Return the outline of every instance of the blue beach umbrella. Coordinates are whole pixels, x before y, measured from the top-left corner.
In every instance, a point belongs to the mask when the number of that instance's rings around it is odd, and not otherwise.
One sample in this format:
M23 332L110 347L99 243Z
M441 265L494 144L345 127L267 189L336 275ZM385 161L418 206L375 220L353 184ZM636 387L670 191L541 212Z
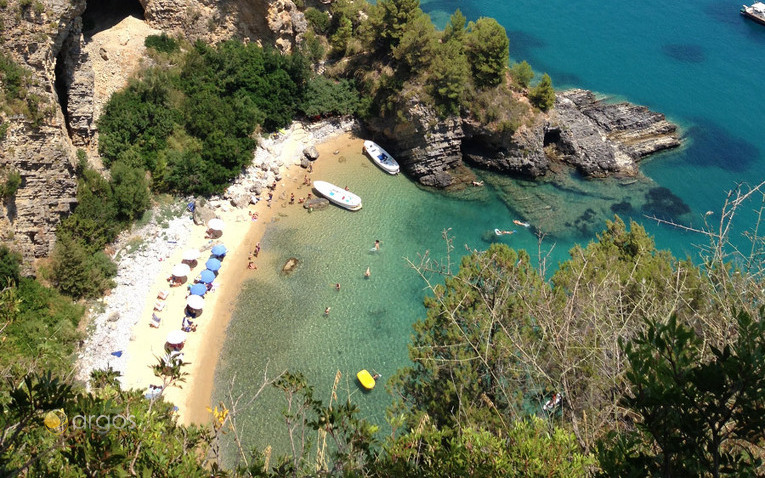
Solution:
M222 256L226 254L227 250L224 244L216 244L211 250L212 254L216 256Z
M207 268L208 269L213 272L219 270L221 266L221 262L217 259L211 258L205 264Z
M190 294L193 295L204 296L207 291L206 285L199 283L195 284L193 284L189 289Z
M203 283L207 284L213 282L216 276L215 276L214 272L206 269L200 274L200 281Z

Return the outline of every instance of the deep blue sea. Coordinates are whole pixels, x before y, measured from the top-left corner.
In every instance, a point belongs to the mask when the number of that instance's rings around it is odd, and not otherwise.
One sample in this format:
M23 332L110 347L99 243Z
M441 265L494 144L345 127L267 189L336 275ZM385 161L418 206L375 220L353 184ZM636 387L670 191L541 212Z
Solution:
M360 368L376 369L386 376L408 363L406 348L414 321L424 316L424 283L405 261L428 251L443 258L442 230L449 228L458 255L468 248L482 249L495 239L493 228L521 230L500 240L537 256L537 241L531 231L513 226L512 219L524 219L548 233L543 248L552 248L551 263L564 260L571 245L592 240L616 211L643 224L663 249L670 249L678 256L699 258L694 244L704 243L702 237L647 220L648 214L700 227L708 210L717 218L728 191L740 183L756 184L765 179L765 81L765 28L741 17L737 1L670 2L654 0L639 2L582 0L450 1L422 0L422 7L441 29L457 7L471 21L483 16L494 17L508 30L511 61L527 60L537 73L549 73L556 88L575 87L588 88L604 96L649 106L681 126L685 145L681 150L658 155L641 163L644 179L626 186L623 180L586 181L574 174L557 181L530 183L478 172L488 185L452 195L423 190L404 177L387 177L356 152L344 152L348 170L323 179L350 186L366 203L358 214L336 209L300 215L292 213L269 229L264 240L264 267L276 269L293 255L302 261L293 275L266 274L245 286L230 326L216 376L215 400L224 399L226 386L236 374L235 393L252 394L267 362L271 371L287 368L304 372L321 397L327 400L337 369L344 373L340 388L362 407L362 416L384 425L384 411L391 399L382 386L367 395L360 392L352 379ZM283 401L271 391L241 417L249 443L284 450L286 434L278 423ZM742 211L733 240L754 220L754 202ZM384 240L381 254L368 252L376 238ZM372 281L361 277L366 266L373 268ZM321 317L325 306L332 306L331 319ZM340 294L331 287L336 281L344 284Z

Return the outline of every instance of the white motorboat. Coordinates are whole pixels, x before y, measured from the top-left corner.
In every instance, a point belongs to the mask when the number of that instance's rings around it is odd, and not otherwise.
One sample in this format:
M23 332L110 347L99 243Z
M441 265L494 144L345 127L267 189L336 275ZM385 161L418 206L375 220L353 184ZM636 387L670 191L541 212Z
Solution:
M379 167L390 174L396 175L401 171L399 165L393 158L393 157L373 141L366 140L364 143L364 150Z
M332 184L324 181L314 181L313 186L319 193L331 202L352 211L360 210L362 207L362 202L359 196Z

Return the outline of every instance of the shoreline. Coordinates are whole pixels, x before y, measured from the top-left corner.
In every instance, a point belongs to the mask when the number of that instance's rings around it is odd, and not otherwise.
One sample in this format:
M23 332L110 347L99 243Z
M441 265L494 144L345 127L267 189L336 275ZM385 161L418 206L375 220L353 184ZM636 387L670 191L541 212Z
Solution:
M307 170L300 167L304 149L343 137L355 127L354 121L331 121L306 126L295 122L279 138L264 140L256 150L253 164L227 191L223 199L209 201L226 225L222 237L212 240L202 238L207 226L191 224L186 213L172 221L187 221L185 241L176 241L173 252L167 252L152 276L143 281L145 292L131 291L131 300L141 311L130 325L129 343L118 370L123 372L122 383L125 388L146 389L150 384L159 384L150 367L163 355L165 338L169 331L180 329L185 305L186 285L203 270L207 255L203 253L189 275L189 282L180 287L170 288L166 281L173 266L181 262L183 250L191 248L206 249L217 243L225 244L228 250L216 282L218 290L205 296L206 302L202 315L196 320L197 331L189 333L183 350L187 376L181 386L167 389L163 394L164 398L178 407L179 423L206 423L214 384L215 371L230 319L243 282L259 272L247 269L249 253L262 238L268 225L278 218L292 191L298 198ZM231 205L240 195L258 196L262 185L277 182L271 209L262 202L237 208ZM165 308L156 314L163 318L158 328L150 327L155 302L164 302ZM171 292L165 301L157 301L157 294L165 289ZM147 258L141 254L122 261L139 261ZM99 342L97 331L89 335L89 342ZM257 212L260 216L255 222L250 219L249 212ZM269 192L263 188L262 196ZM99 350L103 356L106 350Z

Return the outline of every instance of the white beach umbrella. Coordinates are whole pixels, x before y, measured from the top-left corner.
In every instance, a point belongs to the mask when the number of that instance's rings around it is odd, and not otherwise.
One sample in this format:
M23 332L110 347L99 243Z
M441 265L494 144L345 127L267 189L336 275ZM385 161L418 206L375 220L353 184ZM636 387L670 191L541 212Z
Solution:
M190 249L183 252L183 260L188 261L193 261L198 259L200 255L200 251L196 249Z
M172 345L179 345L184 343L186 339L187 334L181 330L174 330L167 334L166 342Z
M186 264L177 264L172 270L172 276L179 277L185 277L189 274L190 270L190 267Z
M187 299L187 305L192 309L198 310L202 310L204 306L204 300L201 296L195 295L190 295Z
M219 231L223 231L224 227L224 223L221 219L217 218L212 218L208 223L208 227L212 230Z

